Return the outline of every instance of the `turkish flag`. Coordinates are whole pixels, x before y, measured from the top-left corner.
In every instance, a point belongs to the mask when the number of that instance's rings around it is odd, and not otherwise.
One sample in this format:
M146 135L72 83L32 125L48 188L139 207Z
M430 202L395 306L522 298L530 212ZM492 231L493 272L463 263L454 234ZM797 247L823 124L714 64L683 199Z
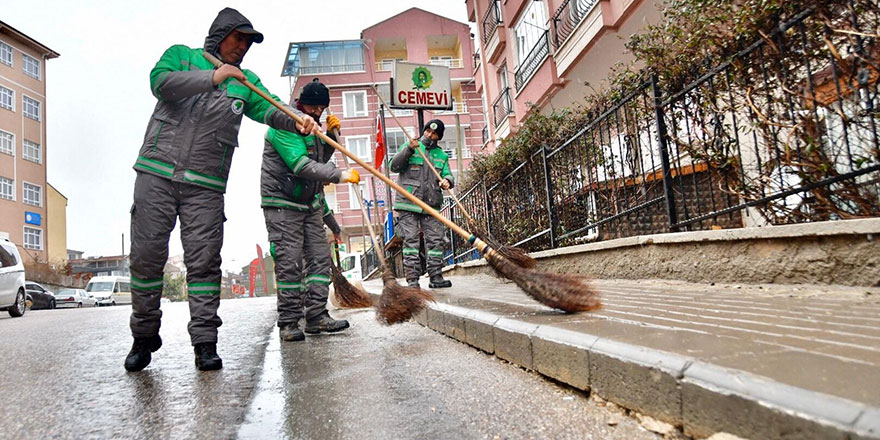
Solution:
M377 118L377 129L376 138L375 161L374 166L376 169L380 169L385 157L386 152L386 148L384 139L383 134L383 129L381 123L381 119Z

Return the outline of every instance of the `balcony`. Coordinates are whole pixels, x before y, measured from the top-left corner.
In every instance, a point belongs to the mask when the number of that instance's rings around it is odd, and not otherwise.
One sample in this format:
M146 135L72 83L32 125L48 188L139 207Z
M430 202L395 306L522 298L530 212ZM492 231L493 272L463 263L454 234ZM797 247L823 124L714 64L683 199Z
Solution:
M551 21L553 34L552 37L554 48L558 49L562 45L598 2L598 0L565 0L562 4L556 11Z
M502 23L500 11L500 2L496 0L492 2L482 20L482 40L485 45L489 40L499 24Z
M484 149L489 139L489 134L488 125L484 125L482 129L482 145Z
M304 75L352 72L361 72L365 70L363 43L359 40L350 40L348 41L333 41L306 43L290 43L288 51L288 55L281 76L290 76L295 78Z
M462 68L463 64L462 59L458 58L433 57L431 58L428 63L432 65L445 66L451 68Z
M464 114L468 112L468 108L466 102L459 102L453 101L453 109L451 110L439 112L436 114L456 114L456 113L460 114Z
M517 91L521 91L523 87L539 68L549 54L549 31L545 31L530 52L521 62L517 68L515 74L515 85Z
M501 91L494 101L492 106L496 131L507 117L512 114L512 102L510 94L510 88L508 87Z
M377 72L388 71L392 71L394 64L394 60L383 60L375 63L375 69ZM406 60L401 59L396 61L405 62Z

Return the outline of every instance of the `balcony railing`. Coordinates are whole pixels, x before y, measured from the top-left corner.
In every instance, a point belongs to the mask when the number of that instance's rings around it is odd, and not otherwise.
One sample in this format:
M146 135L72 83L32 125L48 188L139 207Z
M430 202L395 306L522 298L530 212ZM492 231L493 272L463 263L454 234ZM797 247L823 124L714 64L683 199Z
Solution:
M450 68L459 68L463 67L462 59L458 58L456 59L433 59L429 60L429 64L434 65L442 66L446 66Z
M536 44L520 64L515 73L515 85L518 92L523 86L534 74L538 69L543 61L549 54L549 44L548 35L549 31L545 31Z
M335 73L352 72L365 71L365 63L359 63L357 64L345 64L335 65L313 66L300 66L297 76L325 73Z
M439 112L436 114L451 114L460 113L460 114L468 112L468 108L466 102L453 102L453 109L451 110Z
M473 62L474 70L475 70L480 67L481 60L480 55L478 52L473 54Z
M496 129L503 121L506 117L512 113L512 104L510 94L510 88L508 87L503 89L493 103L493 109L494 121Z
M485 125L482 129L482 144L485 146L489 139L489 134L488 125Z
M501 24L500 2L497 0L492 2L482 20L482 25L483 29L482 36L482 40L484 44L488 42L500 22Z
M598 2L598 0L565 0L555 13L552 20L553 42L554 48L558 48L568 37Z

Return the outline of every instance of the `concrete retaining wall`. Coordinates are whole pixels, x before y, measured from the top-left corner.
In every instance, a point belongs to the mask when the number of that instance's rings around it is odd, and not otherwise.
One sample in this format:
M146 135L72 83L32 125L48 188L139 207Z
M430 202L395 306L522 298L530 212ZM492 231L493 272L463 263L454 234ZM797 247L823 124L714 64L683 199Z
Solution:
M735 283L834 284L854 286L880 286L880 219L873 218L754 228L674 233L630 237L533 253L539 264L539 269L555 272L576 273L607 279L669 279L701 283ZM446 268L457 275L491 272L483 259Z

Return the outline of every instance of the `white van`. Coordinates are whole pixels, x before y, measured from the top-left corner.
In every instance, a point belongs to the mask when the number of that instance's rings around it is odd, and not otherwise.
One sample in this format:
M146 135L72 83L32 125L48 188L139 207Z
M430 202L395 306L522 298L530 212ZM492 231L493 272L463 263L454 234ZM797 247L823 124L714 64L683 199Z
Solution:
M121 304L131 304L131 291L130 278L121 276L96 276L91 278L86 288L87 292L95 297L98 306L103 306Z
M361 263L362 253L347 253L341 252L340 257L341 261L340 265L344 276L350 281L361 281L363 276L362 273Z
M0 238L0 310L6 310L13 317L20 317L25 313L26 309L25 272L24 266L16 245L6 238Z

